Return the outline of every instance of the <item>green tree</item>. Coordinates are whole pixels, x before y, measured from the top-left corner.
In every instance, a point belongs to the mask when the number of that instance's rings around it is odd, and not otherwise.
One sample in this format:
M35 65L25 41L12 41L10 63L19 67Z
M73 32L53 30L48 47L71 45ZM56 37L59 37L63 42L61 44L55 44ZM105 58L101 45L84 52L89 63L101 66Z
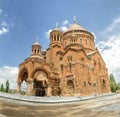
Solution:
M6 84L6 93L8 93L9 89L9 81L7 79Z
M115 78L114 78L113 74L110 74L110 81L114 82L116 84Z
M4 91L4 86L2 82L0 89L0 91L4 92L2 91Z
M110 84L111 90L112 92L116 92L117 85L114 77L113 74L110 74Z
M116 92L116 84L115 86L114 82L110 81L110 85L111 89L112 92Z

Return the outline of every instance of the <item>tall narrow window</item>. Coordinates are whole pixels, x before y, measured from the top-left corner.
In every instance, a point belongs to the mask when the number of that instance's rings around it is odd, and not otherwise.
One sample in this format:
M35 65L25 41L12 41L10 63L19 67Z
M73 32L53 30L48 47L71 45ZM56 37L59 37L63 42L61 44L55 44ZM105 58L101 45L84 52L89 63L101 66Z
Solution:
M82 46L82 39L80 39L80 43Z
M54 35L54 41L56 41L56 35Z
M39 53L39 48L38 50L38 55Z
M59 33L57 36L57 41L59 41Z
M36 53L36 48L35 50L35 55Z
M85 43L87 46L87 39L85 39Z
M75 40L74 38L74 42L75 44Z
M82 57L81 56L81 61L84 62L84 58Z

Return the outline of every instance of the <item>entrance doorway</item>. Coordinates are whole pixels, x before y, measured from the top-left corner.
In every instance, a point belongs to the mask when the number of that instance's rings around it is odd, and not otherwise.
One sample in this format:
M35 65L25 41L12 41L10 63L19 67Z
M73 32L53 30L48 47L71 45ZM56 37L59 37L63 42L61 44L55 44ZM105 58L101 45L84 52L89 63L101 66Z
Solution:
M47 88L43 86L43 82L41 81L35 81L35 95L38 96L46 96L46 91L45 88Z
M34 82L34 86L33 87L34 91L34 95L37 96L47 96L48 80L48 77L46 73L45 72L41 70L37 70L34 74L33 76Z

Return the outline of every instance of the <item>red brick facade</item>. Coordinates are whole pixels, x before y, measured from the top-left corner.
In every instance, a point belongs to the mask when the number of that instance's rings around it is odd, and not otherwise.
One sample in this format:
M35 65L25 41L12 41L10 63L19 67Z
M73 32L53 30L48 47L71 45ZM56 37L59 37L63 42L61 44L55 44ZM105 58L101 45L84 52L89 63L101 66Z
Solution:
M74 96L89 95L106 93L110 92L110 86L109 82L107 69L105 63L100 54L98 50L95 46L94 40L94 36L88 31L80 26L74 20L74 23L70 26L66 32L63 32L56 27L50 34L50 44L48 49L44 51L41 51L41 47L37 39L33 45L32 46L32 55L19 65L19 73L17 83L18 81L18 86L17 91L20 92L21 84L24 80L27 82L27 88L28 86L27 94L29 95L44 96Z

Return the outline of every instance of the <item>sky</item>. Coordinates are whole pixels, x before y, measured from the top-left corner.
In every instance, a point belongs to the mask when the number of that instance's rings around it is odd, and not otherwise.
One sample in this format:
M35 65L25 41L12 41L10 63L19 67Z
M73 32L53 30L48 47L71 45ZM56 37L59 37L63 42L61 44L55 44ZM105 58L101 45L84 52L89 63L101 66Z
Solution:
M11 88L16 88L17 82L16 84L17 79L18 71L19 64L25 59L30 56L31 52L31 46L36 41L37 36L42 47L42 50L47 49L49 45L49 34L51 30L55 28L56 22L58 22L58 25L61 30L64 31L73 23L73 17L76 16L76 20L78 24L94 34L96 46L99 50L105 62L108 69L109 73L113 73L117 83L120 83L120 72L119 74L120 68L120 0L0 0L0 84L5 82L9 79Z

